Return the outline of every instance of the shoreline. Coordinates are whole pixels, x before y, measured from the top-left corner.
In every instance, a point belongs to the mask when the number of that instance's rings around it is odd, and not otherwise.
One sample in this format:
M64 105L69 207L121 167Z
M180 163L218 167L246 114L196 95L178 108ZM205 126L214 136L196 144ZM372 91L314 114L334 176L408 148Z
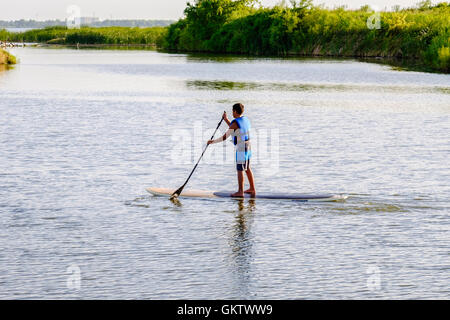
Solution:
M11 65L15 65L17 62L17 61L16 57L7 51L2 48L0 48L0 65L11 66Z
M401 57L391 56L369 55L344 55L322 54L310 54L290 52L285 55L254 54L222 52L194 51L169 50L159 47L155 44L60 44L38 43L29 43L18 47L60 48L85 49L127 49L146 50L157 51L163 53L182 54L186 54L202 56L231 57L241 58L245 57L250 58L258 58L291 59L300 58L341 60L356 60L360 62L365 62L386 65L404 71L414 71L441 74L448 74L448 73L431 68L425 64L419 57Z
M36 43L32 45L29 46L40 47L62 47L89 48L87 47L104 48L125 47L147 48L157 48L157 44L79 44L81 43L75 44L64 44L40 43Z
M299 8L284 8L278 7L259 9L248 7L234 8L224 16L204 7L199 3L190 7L196 14L189 15L167 27L134 28L124 27L104 27L100 28L84 27L77 29L70 29L66 27L54 27L32 30L13 34L0 29L0 39L9 42L32 42L41 47L92 48L105 49L118 48L155 49L162 52L174 53L271 57L347 58L379 62L408 70L417 70L434 73L450 74L450 44L446 18L450 12L450 6L442 5L426 8L411 8L393 12L380 12L380 25L376 28L370 28L366 25L372 13L367 9L350 10L328 9L311 6ZM199 13L212 15L211 19L203 20L195 15Z
M241 53L256 55L269 53L279 56L305 56L371 58L419 59L426 69L446 74L450 73L450 47L448 26L450 7L447 3L432 5L419 5L415 8L407 8L395 11L382 11L376 14L367 6L352 10L341 8L330 9L309 4L301 7L291 7L276 6L272 8L234 7L229 9L226 15L220 14L200 3L189 6L185 18L170 26L164 42L166 48L178 51L195 51Z

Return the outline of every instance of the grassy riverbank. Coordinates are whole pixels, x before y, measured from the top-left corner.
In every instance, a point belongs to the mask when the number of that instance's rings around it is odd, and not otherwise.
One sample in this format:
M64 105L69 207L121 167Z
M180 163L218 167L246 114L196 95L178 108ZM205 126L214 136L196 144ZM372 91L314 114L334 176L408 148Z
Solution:
M433 6L427 1L421 3L418 7L387 12L373 12L367 5L358 10L348 10L344 8L330 9L312 6L310 0L292 1L290 6L276 6L272 8L256 8L254 1L248 0L233 1L229 0L198 0L193 4L189 4L185 10L185 18L170 26L163 45L168 50L196 52L232 53L256 55L276 55L280 56L293 55L354 57L383 57L421 60L429 69L444 72L450 72L450 5L443 3Z
M50 27L42 29L35 29L20 33L12 33L5 30L0 30L0 39L16 42L32 42L52 44L74 45L78 44L119 45L141 45L162 46L162 41L168 29L164 27L134 28L126 27L103 27L99 28L87 27L83 27L79 29L69 29L66 27Z
M12 65L17 63L15 56L14 56L8 52L2 49L0 49L0 65Z

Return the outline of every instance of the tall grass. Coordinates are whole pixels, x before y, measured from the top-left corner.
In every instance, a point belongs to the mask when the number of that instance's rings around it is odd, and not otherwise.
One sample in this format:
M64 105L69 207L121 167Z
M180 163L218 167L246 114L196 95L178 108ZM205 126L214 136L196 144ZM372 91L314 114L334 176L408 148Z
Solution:
M4 64L5 65L12 65L17 63L16 57L11 54L8 52L2 49L0 49L0 65Z
M280 6L258 9L251 5L253 1L245 1L245 8L236 6L230 11L220 10L221 6L228 9L230 0L197 0L194 5L189 5L185 11L185 17L170 26L163 46L168 50L250 54L255 55L305 55L371 57L390 57L419 59L430 68L445 72L449 71L450 7L446 2L433 6L425 0L419 7L379 13L372 12L369 7L365 6L358 10L347 10L343 8L329 9L313 6L310 0L292 1L292 7ZM379 20L379 25L369 29L367 21ZM237 14L235 10L241 10L241 14Z
M40 29L35 29L20 33L10 33L5 30L0 30L0 39L4 40L20 42L33 42L42 43L65 44L69 45L74 44L99 44L122 45L160 45L167 31L165 27L132 28L128 27L104 27L100 28L82 27L79 29L68 29L67 27L57 26Z

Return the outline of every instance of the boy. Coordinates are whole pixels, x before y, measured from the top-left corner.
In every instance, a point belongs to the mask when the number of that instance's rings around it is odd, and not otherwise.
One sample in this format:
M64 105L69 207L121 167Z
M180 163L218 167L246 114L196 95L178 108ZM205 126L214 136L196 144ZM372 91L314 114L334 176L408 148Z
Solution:
M248 118L242 115L244 111L244 106L240 102L232 106L234 120L230 121L227 116L226 112L224 112L223 117L224 121L229 125L229 128L223 136L217 139L208 141L207 145L225 141L231 134L233 137L233 142L236 147L236 164L238 180L238 192L232 194L231 197L244 197L244 193L250 193L253 197L256 193L254 183L254 179L252 171L250 167L251 150L250 141L250 130L251 126ZM244 171L246 172L250 187L248 190L244 191Z

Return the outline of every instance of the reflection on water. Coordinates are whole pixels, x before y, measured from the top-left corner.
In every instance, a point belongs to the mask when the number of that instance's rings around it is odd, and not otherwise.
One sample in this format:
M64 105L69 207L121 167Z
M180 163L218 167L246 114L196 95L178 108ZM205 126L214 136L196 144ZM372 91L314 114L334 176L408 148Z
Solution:
M149 45L109 45L87 44L79 44L78 47L75 43L75 45L51 45L47 47L50 49L62 49L60 48L71 49L76 48L76 50L95 50L102 51L106 50L115 51L156 51L156 47Z
M0 76L2 76L2 73L6 71L15 68L12 66L8 65L0 64Z
M182 206L182 204L180 200L176 197L172 198L169 198L169 202L170 200L175 206L180 207Z
M229 63L239 63L243 61L247 63L259 63L265 60L274 60L278 63L300 62L309 63L333 63L358 62L365 62L375 64L383 65L387 66L393 70L402 71L412 71L437 72L429 68L429 66L425 65L418 59L407 59L385 58L359 58L337 57L318 57L296 56L295 55L286 57L268 56L248 56L228 54L192 53L188 57L188 61L197 62Z
M231 229L230 245L232 252L231 257L232 259L233 271L232 271L235 276L235 285L239 290L243 296L249 297L252 295L249 287L251 283L251 263L253 258L252 249L251 227L255 208L255 200L250 199L247 203L244 200L240 199L235 202L237 202L238 211L235 217L235 222Z
M256 82L242 82L220 81L194 80L186 80L186 87L199 90L228 90L269 91L331 91L329 90L347 92L355 91L372 92L391 92L414 93L418 94L423 93L427 93L440 92L450 94L450 89L447 87L438 87L434 86L430 87L421 87L382 85L370 85L364 84L360 85L354 84L350 85L324 84L272 83L264 82L260 83Z
M194 53L186 56L187 62L199 63L197 62L204 63L238 63L243 61L248 62L257 61L257 60L261 61L261 58L254 57L248 56L250 57L229 54L229 55L218 54L198 53Z

